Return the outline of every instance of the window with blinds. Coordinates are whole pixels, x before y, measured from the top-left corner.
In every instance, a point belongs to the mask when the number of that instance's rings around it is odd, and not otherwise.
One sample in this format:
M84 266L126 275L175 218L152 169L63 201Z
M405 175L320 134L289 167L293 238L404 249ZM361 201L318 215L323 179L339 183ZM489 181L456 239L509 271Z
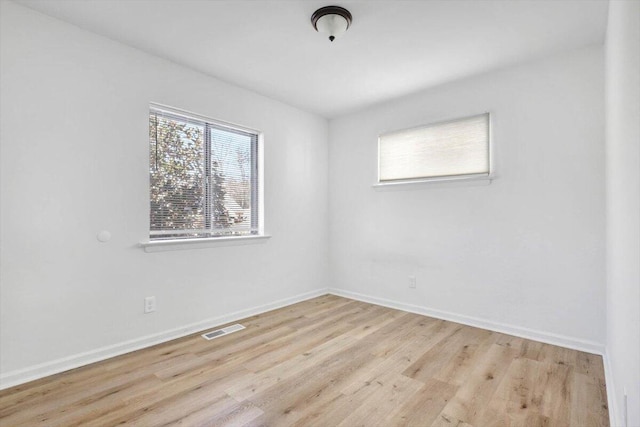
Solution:
M449 178L476 177L488 176L490 172L489 113L385 134L379 136L379 183L411 181L436 180Z
M151 106L149 117L150 159L150 240L156 240L255 235L259 233L258 186L258 133L236 128L207 119L189 116L177 111Z

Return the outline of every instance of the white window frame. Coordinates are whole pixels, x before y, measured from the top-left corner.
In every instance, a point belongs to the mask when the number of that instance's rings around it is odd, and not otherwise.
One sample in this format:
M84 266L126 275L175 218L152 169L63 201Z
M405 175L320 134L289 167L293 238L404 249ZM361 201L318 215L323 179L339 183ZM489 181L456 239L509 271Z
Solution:
M244 235L230 235L206 237L165 239L152 240L149 238L150 232L150 223L146 231L146 238L138 244L147 252L158 252L162 251L192 249L263 243L272 236L265 233L264 208L264 135L261 131L188 111L158 103L149 103L149 110L158 110L166 112L170 115L177 115L237 131L254 134L257 136L257 176L258 186L257 191L258 205L257 209L258 217L258 230L256 234ZM150 209L146 217L150 218ZM147 164L147 177L149 172Z
M393 130L379 134L377 149L377 160L376 181L373 185L374 188L383 189L387 189L397 187L442 184L450 185L456 183L463 184L472 181L488 185L495 179L495 169L493 127L494 113L486 110L485 112L431 122L427 124L412 127ZM489 169L488 173L454 175L437 177L427 177L397 180L381 181L380 176L380 141L381 137L391 134L403 131L417 130L464 120L481 116L488 115L488 155Z

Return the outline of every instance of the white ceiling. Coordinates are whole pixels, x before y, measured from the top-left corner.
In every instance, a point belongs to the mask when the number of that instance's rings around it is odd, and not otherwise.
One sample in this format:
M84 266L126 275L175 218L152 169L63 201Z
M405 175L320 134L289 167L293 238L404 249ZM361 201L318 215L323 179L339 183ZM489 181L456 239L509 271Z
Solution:
M289 104L332 118L376 103L467 76L578 47L603 42L607 16L607 0L430 0L416 1L290 0L286 1L152 0L16 0L19 3L87 29ZM311 28L310 16L317 8L334 4L348 8L353 16L353 24L346 34L332 43Z

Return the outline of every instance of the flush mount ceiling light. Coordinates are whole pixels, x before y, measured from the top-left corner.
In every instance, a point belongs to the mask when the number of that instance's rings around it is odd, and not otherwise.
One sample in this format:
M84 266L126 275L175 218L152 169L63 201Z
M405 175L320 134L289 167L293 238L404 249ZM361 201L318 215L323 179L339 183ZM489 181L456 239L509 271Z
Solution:
M349 27L352 21L352 14L347 10L338 6L329 6L318 9L314 12L311 17L312 26L319 32L329 34L329 39L332 43L335 38L346 31Z

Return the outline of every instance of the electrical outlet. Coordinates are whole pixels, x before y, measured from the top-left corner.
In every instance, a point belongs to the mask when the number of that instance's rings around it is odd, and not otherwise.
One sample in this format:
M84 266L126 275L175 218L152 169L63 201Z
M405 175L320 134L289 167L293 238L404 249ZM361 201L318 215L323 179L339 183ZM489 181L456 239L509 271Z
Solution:
M150 313L156 311L156 297L154 296L149 296L151 297L146 297L144 301L144 313Z
M416 288L416 277L414 275L410 275L412 276L409 276L409 288Z

